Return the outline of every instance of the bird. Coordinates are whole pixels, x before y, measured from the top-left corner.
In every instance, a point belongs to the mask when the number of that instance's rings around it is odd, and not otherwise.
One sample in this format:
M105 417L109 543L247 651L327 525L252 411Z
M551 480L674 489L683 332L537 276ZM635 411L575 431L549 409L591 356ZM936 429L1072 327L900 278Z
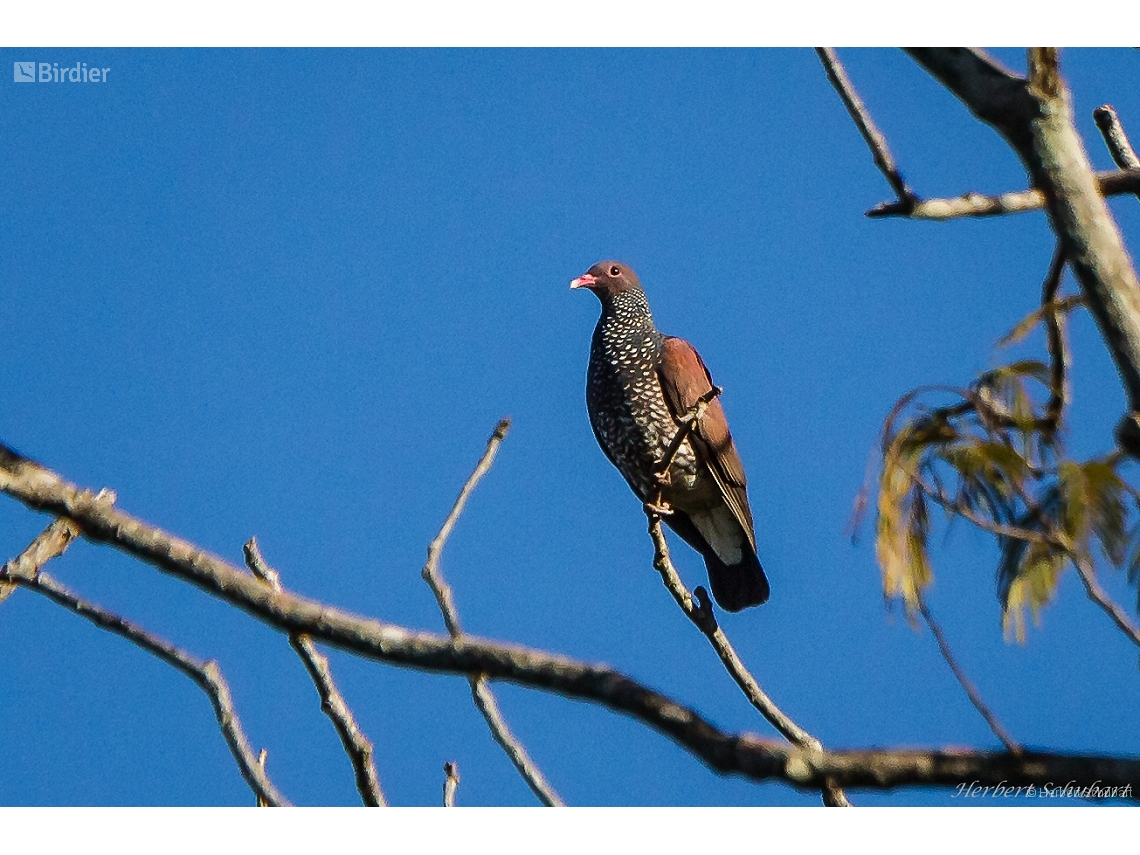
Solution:
M603 452L643 503L661 506L665 523L704 558L714 599L720 607L732 613L767 602L771 590L757 555L754 526L743 467L709 371L693 346L683 339L662 334L657 328L639 278L627 264L603 260L570 282L570 289L589 289L601 300L602 313L593 333L586 382L586 401L591 427ZM695 429L682 442L667 472L661 477L655 471L683 423L692 417L691 409L703 399L708 403Z

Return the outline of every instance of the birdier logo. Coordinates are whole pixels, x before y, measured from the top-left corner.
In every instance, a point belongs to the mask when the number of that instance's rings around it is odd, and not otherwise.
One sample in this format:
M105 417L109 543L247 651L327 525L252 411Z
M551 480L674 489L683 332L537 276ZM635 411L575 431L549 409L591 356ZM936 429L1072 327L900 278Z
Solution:
M111 67L90 67L84 62L77 62L73 65L60 67L59 63L14 61L14 82L69 83L106 83Z

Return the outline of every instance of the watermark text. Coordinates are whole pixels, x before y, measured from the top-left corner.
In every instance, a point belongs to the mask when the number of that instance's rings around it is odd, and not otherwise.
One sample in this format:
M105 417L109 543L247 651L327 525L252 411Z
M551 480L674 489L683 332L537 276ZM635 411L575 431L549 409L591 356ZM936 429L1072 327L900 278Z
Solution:
M1040 785L1031 784L1019 786L1012 786L1003 781L996 785L982 785L976 780L968 783L964 782L959 784L951 798L981 799L1044 798L1119 799L1129 799L1133 797L1132 785L1116 786L1106 786L1099 781L1083 786L1074 781L1070 781L1064 784L1045 783Z
M13 82L32 83L106 83L112 69L108 67L90 66L85 62L76 62L74 66L61 66L57 63L26 61L15 61L13 71Z

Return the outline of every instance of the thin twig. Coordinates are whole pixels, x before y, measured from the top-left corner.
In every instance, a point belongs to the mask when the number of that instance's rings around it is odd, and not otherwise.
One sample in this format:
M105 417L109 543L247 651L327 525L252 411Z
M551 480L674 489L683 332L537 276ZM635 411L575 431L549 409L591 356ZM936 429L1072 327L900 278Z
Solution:
M890 152L885 139L874 123L847 75L845 69L832 48L821 47L816 49L830 82L837 92L871 151L875 164L886 178L898 197L898 204L904 209L917 203L919 199L906 183L898 169Z
M492 466L499 447L509 431L511 420L504 418L497 424L477 465L462 489L439 532L429 546L427 559L421 575L433 591L450 636L457 640L462 634L458 612L454 603L452 590L443 577L440 562L442 551L472 491ZM545 806L564 806L563 802L506 723L492 691L483 675L470 675L469 680L474 702L486 721L495 740L502 748L528 786Z
M965 749L892 749L824 751L777 744L751 734L721 731L693 710L607 666L587 663L539 650L466 636L454 640L347 613L330 605L283 592L277 593L248 573L198 547L119 510L0 443L0 489L30 508L75 520L88 540L107 543L207 592L283 632L300 632L369 659L435 673L481 674L595 703L629 716L663 734L721 774L738 774L754 781L780 780L806 790L819 790L829 779L844 787L866 787L880 790L903 786L957 787L963 781L976 781L981 785L1040 785L1054 780L1099 780L1104 788L1130 788L1118 797L1140 802L1140 794L1132 790L1140 779L1140 757L1042 752L1022 756ZM0 581L12 581L1 572Z
M40 569L43 561L62 552L70 541L81 532L72 520L60 518L34 541L21 557L0 568L0 575L4 580L35 591L100 627L128 640L190 677L210 698L219 726L244 778L258 799L271 807L290 804L274 785L258 762L240 724L229 688L216 662L201 661L125 619L79 597Z
M959 515L975 526L991 533L1028 542L1045 543L1063 552L1076 569L1090 599L1104 611L1132 642L1140 646L1140 629L1130 621L1126 613L1109 598L1095 579L1095 571L1064 534L1052 527L1047 531L1038 531L992 522L981 517L959 502L950 499L919 476L912 474L911 478L927 496L942 507ZM1031 510L1035 508L1030 497L1023 492L1018 491Z
M1004 729L994 714L985 703L977 690L957 661L939 625L934 618L921 594L919 598L919 611L933 634L943 658L975 708L982 716L992 731L1011 754L1019 755L1023 753L1021 746L1012 739Z
M1131 622L1123 609L1112 601L1105 591L1101 588L1095 577L1095 569L1083 558L1079 559L1074 553L1070 552L1070 557L1085 588L1087 596L1106 613L1123 633L1138 646L1140 646L1140 628Z
M701 587L696 587L696 599L689 593L672 563L659 516L650 509L649 514L649 532L654 545L654 566L661 576L666 587L686 616L706 637L731 677L741 689L750 703L791 743L809 749L823 751L822 744L788 717L767 695L747 668L718 624L706 591ZM830 806L850 806L841 788L828 783L823 790L826 803Z
M455 797L460 779L458 771L457 764L453 762L446 762L444 765L445 779L443 791L443 806L449 808L455 806Z
M696 430L707 409L709 403L723 392L723 388L713 385L710 390L699 397L691 408L678 419L679 427L665 452L654 466L654 472L657 477L658 487L655 502L660 504L665 475L671 466L682 445L689 435Z
M1115 163L1122 169L1135 169L1140 168L1140 159L1135 152L1114 108L1110 105L1106 104L1095 109L1093 113L1094 119L1103 136L1107 147Z
M322 710L330 719L352 764L357 787L365 806L387 806L375 765L373 745L360 728L351 709L334 682L327 658L317 648L309 635L302 633L291 633L289 639L291 645L300 658L318 691ZM246 564L254 574L276 592L283 591L278 572L265 562L255 538L251 538L243 547Z
M257 762L260 769L265 773L268 753L267 749L262 748L260 751L257 758ZM259 794L256 798L256 805L259 807L267 807L269 806Z
M956 198L939 198L920 200L909 206L899 202L883 202L865 213L872 218L899 216L911 219L940 221L968 217L987 217L1043 210L1048 206L1044 193L1036 189L1009 192L995 196L970 192ZM1140 193L1140 167L1114 171L1100 172L1094 174L1101 195L1108 196Z
M1063 320L1055 300L1062 281L1065 265L1065 253L1062 242L1058 241L1042 290L1041 306L1047 332L1047 346L1051 361L1050 380L1050 397L1044 409L1044 413L1047 425L1046 438L1051 440L1061 426L1061 419L1067 398L1066 375L1068 364L1068 355L1065 343Z
M714 385L678 420L680 424L669 446L653 469L659 478L654 500L645 504L650 536L654 545L654 566L669 591L686 616L707 638L728 672L754 707L787 739L795 745L823 751L822 744L787 717L766 694L740 658L719 625L706 591L698 586L695 590L698 603L687 589L671 561L668 545L661 526L663 478L683 442L697 427L708 405L722 390ZM830 806L850 806L842 789L829 782L823 789L824 802Z
M3 569L3 574L35 578L44 564L64 553L70 544L80 533L78 527L70 520L63 518L56 520L37 536L21 554L7 563ZM1 582L0 587L0 602L7 598L19 585L13 582Z

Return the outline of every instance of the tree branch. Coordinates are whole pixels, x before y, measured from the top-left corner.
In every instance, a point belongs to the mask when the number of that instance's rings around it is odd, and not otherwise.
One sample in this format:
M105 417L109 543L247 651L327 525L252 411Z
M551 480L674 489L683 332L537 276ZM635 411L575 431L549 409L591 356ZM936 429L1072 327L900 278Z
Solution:
M941 221L965 217L976 218L1022 213L1047 209L1047 197L1041 190L1032 188L993 196L970 192L958 197L917 200L910 206L895 202L882 203L866 212L866 216L873 218L900 216L911 219ZM1124 170L1093 173L1100 195L1109 196L1140 193L1140 168L1131 168Z
M1125 612L1110 599L1095 579L1095 571L1064 534L1051 526L1048 531L1035 531L1021 527L1006 525L986 520L959 502L953 500L915 474L912 479L926 495L940 506L951 512L960 516L978 528L991 533L1028 542L1045 542L1063 552L1076 569L1090 599L1104 611L1132 642L1140 646L1140 628L1132 624ZM1030 496L1022 492L1021 496L1032 511L1037 509Z
M1051 440L1060 428L1067 396L1066 379L1068 364L1068 354L1066 349L1062 316L1056 300L1063 276L1066 262L1063 246L1059 241L1042 287L1041 310L1047 333L1047 346L1050 357L1050 397L1044 408L1044 414L1047 425L1047 436Z
M1029 125L1039 114L1039 108L1028 92L1023 78L1011 73L982 51L970 48L905 48L908 54L964 103L975 116L999 132L1024 161L1032 157L1033 141Z
M1117 441L1126 452L1140 460L1140 284L1104 199L1072 119L1068 94L1059 70L1056 48L1032 48L1029 53L1029 81L1011 74L980 52L959 48L909 49L910 55L953 92L977 116L997 129L1016 151L1030 175L1032 183L1044 193L1053 226L1124 383L1130 411L1117 427Z
M684 441L697 427L710 401L721 393L720 387L713 386L678 420L679 426L665 452L653 469L659 478L653 500L645 504L650 536L654 545L654 565L667 588L683 612L710 642L725 668L753 706L788 740L796 745L822 751L822 744L785 715L767 695L742 661L718 624L708 595L702 587L695 588L699 603L695 603L671 561L668 545L661 526L663 479ZM829 806L846 807L851 805L842 790L829 782L823 789L824 802Z
M439 532L429 546L427 561L422 571L422 576L433 592L449 633L453 639L458 639L462 632L451 589L443 577L440 565L442 551L472 491L493 464L499 446L506 437L510 427L510 419L503 418L497 425L479 462L463 487ZM501 746L527 785L546 807L564 806L563 802L507 725L495 698L483 675L468 675L474 702L484 717L496 742Z
M815 49L823 65L829 80L839 95L850 115L871 151L875 163L895 192L898 200L896 204L903 210L909 210L918 202L918 198L907 184L899 171L885 139L876 126L847 75L833 48L820 47Z
M939 750L827 752L775 744L748 733L732 734L717 729L696 712L606 666L589 664L536 650L463 636L455 640L351 615L329 606L271 588L236 567L114 508L0 444L0 489L32 508L72 518L89 540L106 542L204 590L285 632L306 632L333 645L369 658L427 671L486 675L594 702L626 714L660 732L722 774L738 774L756 781L781 780L809 790L821 790L831 777L841 787L955 786L972 780L984 785L1042 784L1053 781L1100 781L1105 788L1131 786L1140 779L1140 758L1039 753L1016 757L1002 753ZM13 580L0 570L0 582ZM1138 800L1131 791L1120 798Z
M959 664L942 631L940 626L934 618L921 594L919 600L919 611L933 634L942 656L968 697L971 703L982 716L992 731L1011 754L1018 755L1022 753L1021 747L1009 736L996 717L986 704L975 687Z
M58 519L37 538L20 557L0 567L0 579L35 591L100 627L124 638L157 657L192 679L210 698L219 726L244 778L260 801L270 806L281 806L290 804L273 784L256 758L240 724L229 688L216 661L201 661L125 619L79 597L40 569L43 563L64 551L71 540L82 533L71 519Z
M1089 562L1070 552L1071 559L1085 588L1087 596L1107 614L1122 632L1136 645L1140 647L1140 629L1130 621L1124 610L1114 603L1104 590L1100 586L1095 577L1095 571Z
M445 779L443 791L443 807L455 807L455 797L460 779L457 766L454 762L445 762L444 767Z
M365 806L376 807L387 806L374 761L374 747L361 730L348 704L335 684L327 658L317 648L310 637L303 633L291 633L289 637L290 644L300 658L319 693L322 711L329 717L353 766L357 788ZM278 593L282 590L279 574L264 561L255 538L251 538L243 547L246 564L256 577Z
M1115 110L1111 105L1105 104L1095 109L1093 114L1094 119L1104 138L1106 145L1116 164L1122 169L1135 169L1140 168L1140 158L1136 154L1126 134Z
M0 572L15 577L35 578L44 564L64 553L70 544L80 533L77 526L69 520L57 519L30 543L20 555L8 562ZM19 585L14 582L0 582L0 602L7 598Z

